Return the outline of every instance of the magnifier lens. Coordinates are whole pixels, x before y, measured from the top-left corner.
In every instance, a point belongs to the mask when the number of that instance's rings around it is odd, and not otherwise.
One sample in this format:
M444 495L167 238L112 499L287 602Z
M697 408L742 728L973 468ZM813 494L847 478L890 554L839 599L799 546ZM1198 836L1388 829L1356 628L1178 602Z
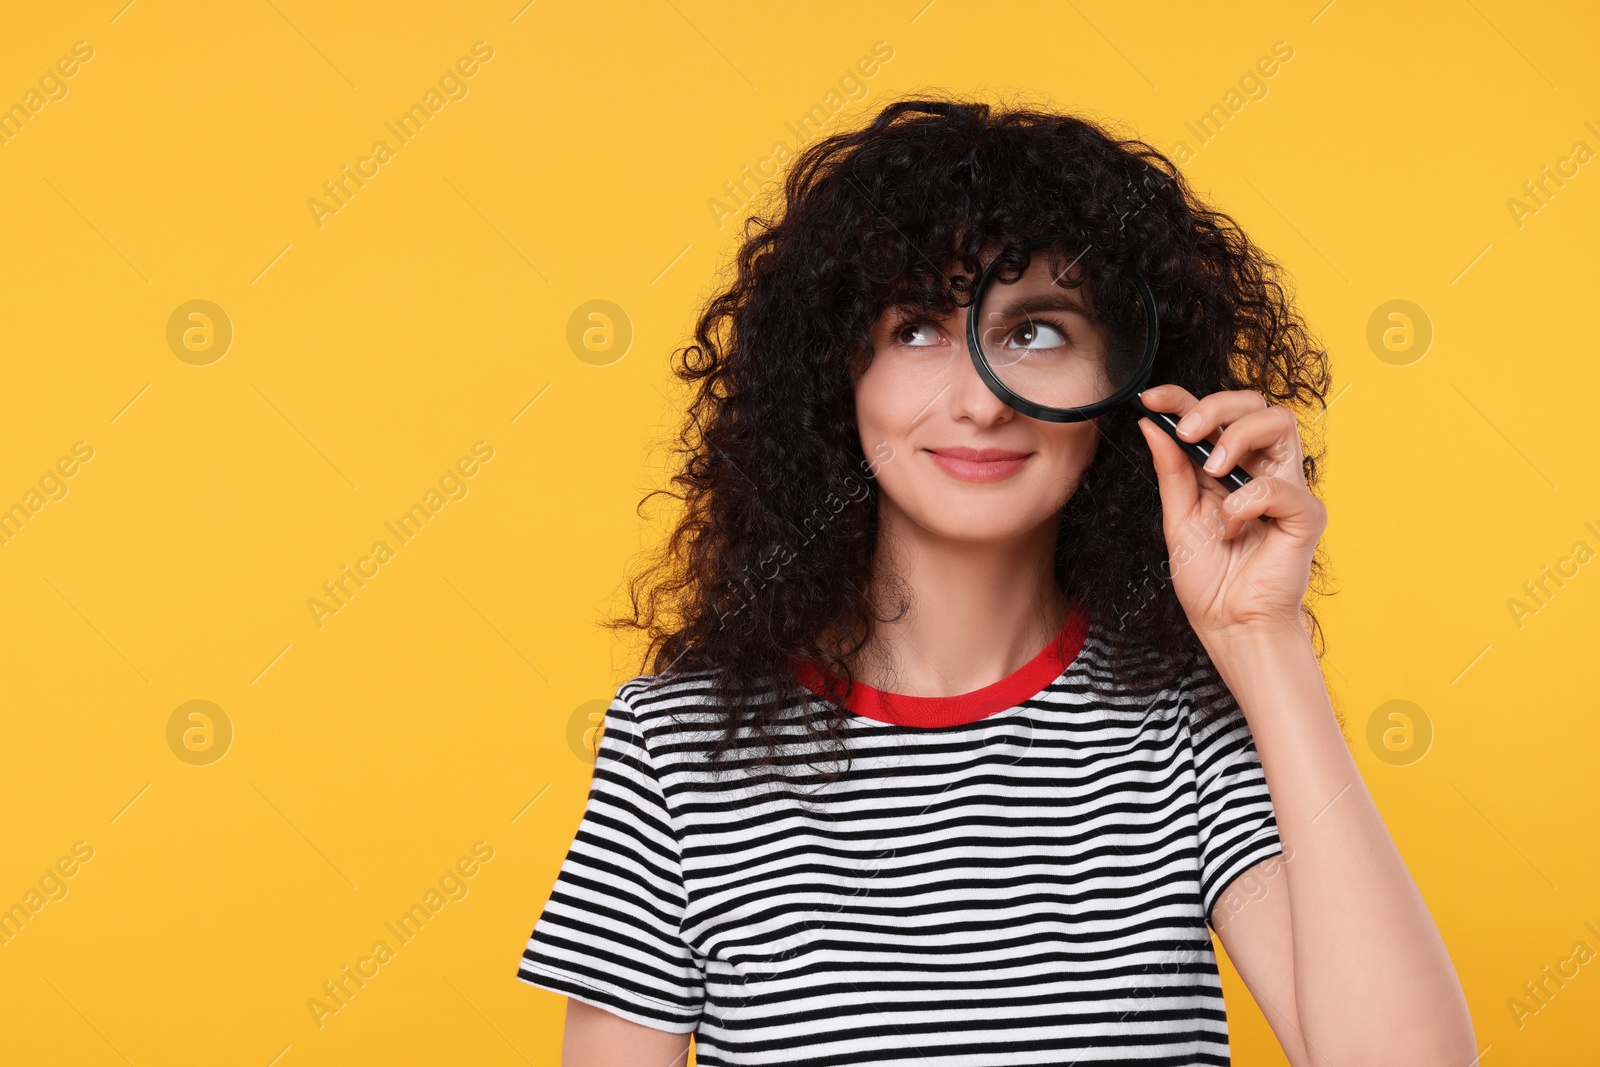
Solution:
M1002 270L994 279L977 306L981 358L1004 385L1027 402L1059 410L1082 408L1105 400L1129 383L1139 369L1148 331L1146 311L1132 282L1111 272L1092 277L1070 254L1047 246L1033 251L1022 273Z

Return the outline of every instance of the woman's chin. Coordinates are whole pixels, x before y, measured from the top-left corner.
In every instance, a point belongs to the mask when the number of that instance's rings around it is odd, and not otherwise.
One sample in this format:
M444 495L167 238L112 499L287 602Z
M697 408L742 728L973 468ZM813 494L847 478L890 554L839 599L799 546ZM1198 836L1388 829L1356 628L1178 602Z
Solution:
M1022 538L1055 513L1049 511L1033 514L1038 510L1035 502L1030 501L1026 511L1019 502L1009 506L1003 501L978 502L970 501L955 501L946 506L934 506L907 513L920 527L941 538L955 541L1004 543Z

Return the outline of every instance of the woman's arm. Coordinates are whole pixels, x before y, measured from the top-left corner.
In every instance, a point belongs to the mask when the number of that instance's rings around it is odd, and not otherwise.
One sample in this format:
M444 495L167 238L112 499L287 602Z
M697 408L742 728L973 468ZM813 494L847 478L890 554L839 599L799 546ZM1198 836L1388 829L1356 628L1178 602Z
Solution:
M691 1034L663 1031L632 1022L594 1005L569 997L565 1019L561 1067L679 1067L686 1063Z
M1244 873L1215 901L1211 923L1229 958L1270 1025L1292 1067L1310 1067L1294 999L1292 927L1282 867L1287 857L1280 856L1259 862ZM1260 892L1246 893L1239 888L1247 882Z
M1277 1031L1276 1014L1293 1012L1292 1026L1303 1051L1283 1042L1293 1064L1429 1067L1468 1067L1478 1056L1468 1007L1445 946L1365 787L1336 722L1314 651L1302 632L1286 631L1218 638L1207 651L1249 722L1271 796L1286 857L1260 899L1246 903L1217 927L1219 938Z
M1148 418L1139 420L1157 474L1174 592L1219 674L1246 716L1265 776L1287 859L1281 872L1286 891L1265 908L1253 903L1228 921L1225 943L1276 1028L1290 1026L1303 1045L1284 1044L1296 1065L1468 1067L1478 1056L1465 998L1436 928L1357 771L1337 724L1301 614L1314 555L1327 521L1327 507L1307 487L1297 416L1250 390L1223 390L1197 399L1179 386L1147 389L1141 398L1151 410L1183 413L1177 431L1187 440L1213 443L1206 478L1174 441ZM1237 465L1252 479L1234 492L1215 479Z

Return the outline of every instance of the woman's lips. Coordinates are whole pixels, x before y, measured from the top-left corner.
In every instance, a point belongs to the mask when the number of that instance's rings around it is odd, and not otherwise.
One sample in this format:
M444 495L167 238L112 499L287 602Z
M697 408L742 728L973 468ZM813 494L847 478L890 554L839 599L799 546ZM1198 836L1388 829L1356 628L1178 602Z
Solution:
M1027 453L996 449L975 449L963 447L953 447L927 450L933 462L948 474L964 481L991 482L1007 478L1019 470L1032 453Z

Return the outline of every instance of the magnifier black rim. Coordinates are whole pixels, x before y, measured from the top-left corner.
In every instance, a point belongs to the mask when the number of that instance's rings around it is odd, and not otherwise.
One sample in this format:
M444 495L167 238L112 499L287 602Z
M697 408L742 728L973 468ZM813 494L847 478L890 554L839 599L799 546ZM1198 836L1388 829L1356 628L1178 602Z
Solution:
M1159 343L1159 316L1153 292L1140 272L1130 266L1128 270L1145 306L1148 328L1145 350L1137 370L1125 385L1109 397L1089 405L1071 408L1059 408L1038 404L1014 392L997 376L984 357L979 334L979 308L998 271L1001 256L997 254L986 267L975 287L969 310L967 329L969 354L979 375L993 392L1014 409L1034 418L1054 422L1070 422L1087 421L1127 403L1143 388L1151 373ZM1060 236L1046 236L1027 241L1022 250L1030 252L1060 242Z

